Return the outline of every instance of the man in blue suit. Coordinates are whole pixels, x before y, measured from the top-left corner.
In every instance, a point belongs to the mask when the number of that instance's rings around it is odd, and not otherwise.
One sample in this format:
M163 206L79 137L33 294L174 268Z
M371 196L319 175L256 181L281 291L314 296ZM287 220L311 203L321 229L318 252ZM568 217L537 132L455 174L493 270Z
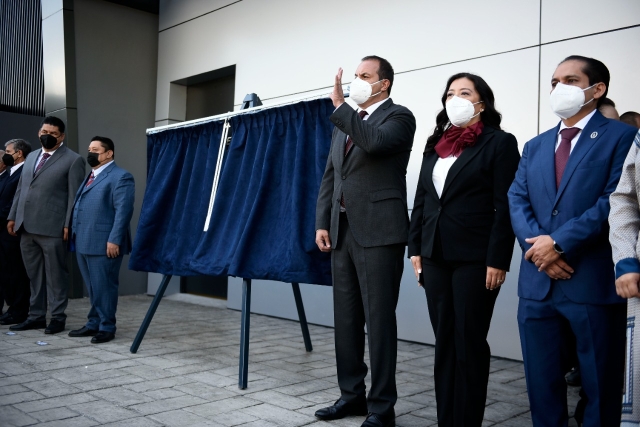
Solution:
M114 161L114 143L110 138L96 136L91 140L87 160L92 170L76 194L72 218L72 244L75 249L80 270L88 290L91 306L87 323L80 329L71 331L68 336L75 337L92 336L91 343L102 343L110 341L115 337L116 325L115 316L117 305L120 268L124 254L130 253L132 244L129 224L133 213L135 185L133 176L116 165Z
M552 109L562 120L557 126L530 140L525 146L515 179L509 191L510 210L513 228L523 252L518 285L519 302L518 319L533 426L566 426L568 422L565 375L570 367L575 343L587 402L584 414L584 426L620 426L624 360L626 304L616 293L612 251L608 239L609 196L615 189L620 177L623 163L633 141L635 130L620 122L604 118L597 110L599 103L607 94L610 76L607 67L600 61L580 56L570 56L558 65L551 81L552 90L550 98Z

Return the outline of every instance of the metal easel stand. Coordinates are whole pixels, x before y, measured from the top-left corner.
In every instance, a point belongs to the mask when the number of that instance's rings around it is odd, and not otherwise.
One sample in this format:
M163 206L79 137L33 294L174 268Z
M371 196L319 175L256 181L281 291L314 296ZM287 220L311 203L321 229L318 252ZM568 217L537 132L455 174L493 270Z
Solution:
M238 385L240 389L246 389L248 380L249 342L250 320L251 290L251 279L243 279L242 313L241 318L241 332L240 349L239 372L239 381ZM313 349L311 341L303 303L298 283L292 283L292 286L305 346L307 352L311 352Z
M251 279L243 279L242 315L241 324L241 335L239 363L239 389L246 389L248 380L249 337L250 327L251 283ZM173 275L164 275L163 278L139 330L130 348L132 354L137 352L162 298ZM310 352L313 350L303 303L298 283L292 283L293 291L302 331L306 351ZM256 94L248 94L243 101L241 109L254 108L263 104ZM226 132L223 130L218 158L217 174L219 174L227 138L228 127L225 123ZM214 182L210 204L204 231L206 232L209 226L209 222L215 196L215 192L218 182Z
M172 275L164 275L160 285L157 290L153 300L144 319L138 332L130 348L130 353L137 353L138 350L141 343L152 320L157 308L172 277Z

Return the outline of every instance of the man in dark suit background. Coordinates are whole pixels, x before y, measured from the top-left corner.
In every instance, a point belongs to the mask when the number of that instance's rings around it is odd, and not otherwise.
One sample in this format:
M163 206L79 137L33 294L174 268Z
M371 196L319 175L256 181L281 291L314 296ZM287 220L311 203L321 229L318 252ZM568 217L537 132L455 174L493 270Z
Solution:
M7 229L7 220L23 169L25 159L31 151L31 145L27 141L20 139L9 140L5 145L6 151L1 160L7 167L8 176L4 186L0 191L0 276L3 282L3 293L6 304L10 307L0 319L0 325L10 325L25 322L29 311L30 285L23 261L20 246L20 236L10 235Z
M115 150L113 141L109 138L97 136L91 140L87 160L92 170L78 190L74 204L72 226L72 241L75 247L78 264L89 294L91 305L87 323L80 329L70 331L69 336L74 337L93 336L91 343L102 343L110 341L115 337L118 293L120 268L124 254L130 253L132 244L129 224L133 213L135 189L133 175L117 166L114 160Z
M85 175L85 162L79 155L63 145L65 124L58 117L48 116L43 121L38 135L43 148L34 151L26 160L10 212L8 216L7 231L14 236L21 232L20 242L23 259L31 284L31 293L29 314L27 320L17 325L11 326L11 330L24 330L44 328L46 334L54 334L64 330L66 318L64 311L68 302L69 275L66 258L67 253L66 242L68 238L68 229L75 194ZM51 309L51 322L46 324L47 307Z
M551 107L562 120L558 125L529 141L525 146L515 179L509 191L509 201L512 224L523 253L520 270L518 292L519 296L518 319L533 426L567 426L566 388L564 377L577 350L583 389L587 401L584 413L584 426L620 426L623 378L626 310L625 300L616 295L612 250L608 238L609 195L615 190L621 175L622 166L636 133L635 129L615 120L606 119L596 108L607 93L610 77L607 67L600 61L580 56L570 56L558 65L551 81Z
M7 165L0 161L0 192L9 175L6 171L7 171ZM0 315L4 316L3 311L5 302L2 296L4 287L5 288L4 280L0 275ZM4 150L0 150L0 156L4 156L5 152Z
M406 197L406 172L416 126L415 118L407 108L394 104L389 96L394 76L393 69L386 59L367 55L358 66L349 96L359 105L358 112L345 102L341 84L342 68L336 76L331 97L336 108L330 119L335 125L330 152L318 197L316 217L316 242L321 251L331 251L334 303L335 341L338 379L341 395L334 405L317 411L315 416L326 421L351 415L369 415L362 426L393 426L395 418L394 407L397 397L395 374L397 351L397 333L395 312L403 269L409 222ZM367 399L364 380L368 369L364 361L365 323L367 327L371 368L371 388Z

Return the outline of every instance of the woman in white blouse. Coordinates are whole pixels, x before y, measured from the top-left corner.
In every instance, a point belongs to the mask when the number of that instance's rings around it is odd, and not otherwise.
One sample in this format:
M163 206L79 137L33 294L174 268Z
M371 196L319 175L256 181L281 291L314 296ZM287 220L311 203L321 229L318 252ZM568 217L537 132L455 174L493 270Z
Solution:
M467 73L453 75L448 81L442 99L443 110L437 115L435 130L427 141L411 217L408 251L419 283L425 289L430 318L436 338L434 374L439 426L481 426L483 418L489 372L490 349L486 340L497 295L509 268L515 239L509 217L507 192L515 175L520 157L515 137L500 129L501 115L495 108L493 91L481 77Z

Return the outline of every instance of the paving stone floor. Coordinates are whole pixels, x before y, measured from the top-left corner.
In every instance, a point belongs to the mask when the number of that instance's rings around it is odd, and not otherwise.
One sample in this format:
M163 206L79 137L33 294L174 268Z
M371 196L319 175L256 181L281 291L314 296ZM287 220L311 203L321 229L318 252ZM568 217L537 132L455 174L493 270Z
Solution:
M294 426L335 427L360 426L365 417L353 417L328 423L316 420L313 414L317 409L334 402L338 395L332 328L309 325L314 351L305 353L299 323L260 315L252 315L248 389L238 389L238 365L240 312L226 309L225 302L207 299L203 305L184 302L186 296L167 297L162 301L138 354L130 354L129 347L151 302L151 297L140 295L119 298L117 339L107 344L92 345L89 338L69 338L68 330L82 327L89 305L87 299L69 300L67 331L53 336L45 335L41 329L6 335L8 327L0 326L0 426L80 427L87 426L234 426L253 427ZM433 378L433 346L399 341L397 375L399 398L396 406L397 426L430 426L437 425ZM491 372L484 426L531 426L522 363L495 358L491 362ZM575 402L575 390L570 390L570 402ZM48 345L38 346L36 341L46 341Z

